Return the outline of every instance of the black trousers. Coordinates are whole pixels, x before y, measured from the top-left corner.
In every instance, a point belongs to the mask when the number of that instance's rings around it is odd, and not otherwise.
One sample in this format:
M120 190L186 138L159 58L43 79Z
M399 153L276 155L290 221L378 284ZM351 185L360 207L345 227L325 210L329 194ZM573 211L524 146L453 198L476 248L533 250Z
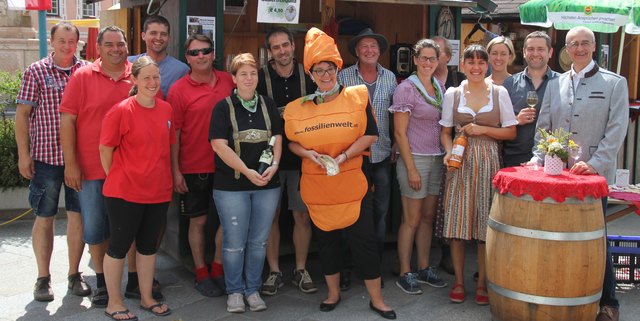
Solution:
M332 275L341 271L344 267L345 257L344 259L345 247L349 247L356 272L365 280L370 280L380 277L380 256L378 252L378 247L374 229L373 212L373 201L371 192L367 192L361 204L360 216L356 222L347 228L330 231L324 231L318 228L314 224L314 229L319 250L319 255L322 271L324 275ZM343 234L347 237L343 240Z

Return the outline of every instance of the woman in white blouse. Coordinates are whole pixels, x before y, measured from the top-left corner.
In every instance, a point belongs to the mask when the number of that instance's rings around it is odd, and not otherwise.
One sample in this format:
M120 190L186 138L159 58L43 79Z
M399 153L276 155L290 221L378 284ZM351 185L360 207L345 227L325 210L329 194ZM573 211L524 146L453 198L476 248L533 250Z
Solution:
M478 245L478 269L479 275L474 301L481 306L489 304L486 286L484 259L485 255L485 240L492 193L492 178L500 168L499 159L498 141L515 139L517 122L508 93L502 86L494 86L490 80L485 80L484 76L488 68L488 54L484 47L477 45L471 45L465 49L463 56L462 69L467 79L458 87L449 89L444 96L441 124L443 128L441 135L441 141L446 153L444 157L445 166L451 157L453 128L467 137L467 145L464 152L462 164L459 169L448 167L449 172L446 183L444 207L445 211L443 236L451 240L451 251L455 274L455 281L449 296L452 302L461 303L465 300L463 271L464 265L464 248L467 241L476 241Z

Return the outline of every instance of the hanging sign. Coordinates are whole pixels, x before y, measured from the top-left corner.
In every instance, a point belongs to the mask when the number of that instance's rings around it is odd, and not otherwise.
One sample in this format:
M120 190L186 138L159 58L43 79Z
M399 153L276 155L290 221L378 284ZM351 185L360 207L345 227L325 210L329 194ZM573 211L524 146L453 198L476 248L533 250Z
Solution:
M52 0L8 0L7 5L9 10L52 10Z
M279 23L298 24L299 18L300 0L259 0L258 5L257 22L262 23Z
M200 34L204 35L208 37L215 42L215 17L203 16L187 16L187 37L196 34Z

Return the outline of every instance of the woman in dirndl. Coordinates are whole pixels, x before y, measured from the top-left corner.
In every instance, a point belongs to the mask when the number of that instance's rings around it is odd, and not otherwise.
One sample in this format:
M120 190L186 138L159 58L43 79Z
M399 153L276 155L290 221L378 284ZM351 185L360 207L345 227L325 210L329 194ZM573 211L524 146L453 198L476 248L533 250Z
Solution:
M451 157L453 128L459 134L464 133L467 137L467 145L464 152L462 164L459 169L448 167L449 173L446 182L444 208L444 224L443 237L451 240L451 251L455 274L455 280L449 296L452 302L461 304L465 299L463 269L464 265L465 243L473 240L477 242L478 269L479 275L475 295L475 303L486 306L489 302L486 286L485 259L485 242L492 192L492 179L500 167L499 158L498 141L515 139L517 122L508 93L504 87L495 85L485 77L489 64L487 51L481 45L471 45L465 49L463 56L462 69L467 79L458 87L448 89L444 97L441 123L443 127L441 140L446 152L444 159L445 166Z

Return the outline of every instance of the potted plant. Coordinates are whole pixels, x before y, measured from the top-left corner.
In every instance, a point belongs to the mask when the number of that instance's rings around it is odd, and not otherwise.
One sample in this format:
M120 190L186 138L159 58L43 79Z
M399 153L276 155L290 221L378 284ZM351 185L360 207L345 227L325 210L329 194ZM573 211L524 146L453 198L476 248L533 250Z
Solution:
M539 131L541 138L537 146L538 150L545 154L544 165L544 172L550 175L560 175L570 155L579 154L580 146L570 139L571 133L568 132L561 128L551 131L539 128Z

